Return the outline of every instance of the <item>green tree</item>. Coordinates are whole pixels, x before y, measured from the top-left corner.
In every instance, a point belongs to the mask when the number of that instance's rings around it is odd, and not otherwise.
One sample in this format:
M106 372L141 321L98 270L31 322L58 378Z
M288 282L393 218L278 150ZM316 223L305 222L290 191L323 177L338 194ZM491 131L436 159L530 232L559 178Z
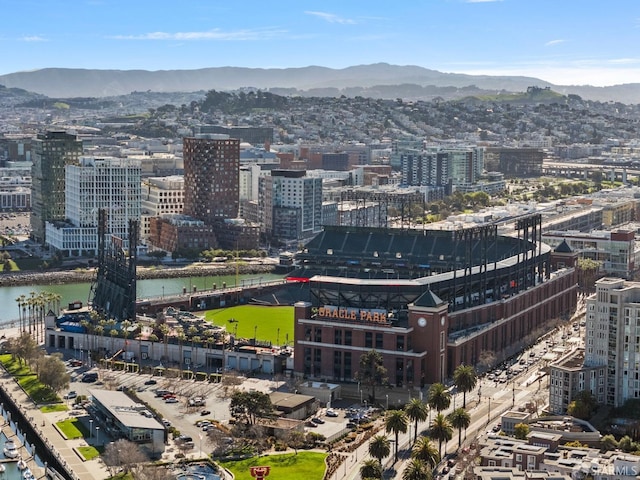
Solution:
M477 386L477 374L474 368L470 365L461 364L454 370L453 379L457 389L463 392L463 408L466 408L466 393L471 391Z
M631 437L627 435L624 435L618 442L618 448L624 452L629 453L635 450L634 445L634 443Z
M439 446L438 451L440 458L442 458L442 443L451 440L453 433L453 429L451 424L447 418L441 413L438 413L431 423L430 429L430 433L431 437L439 442ZM446 448L445 451L446 454Z
M58 353L48 356L43 356L38 362L38 377L39 381L50 388L56 393L69 386L70 381L70 376L66 371L66 367L62 359L62 355Z
M289 447L294 449L296 456L298 453L298 449L304 445L305 441L304 433L300 431L296 430L291 430L285 437L286 442Z
M519 423L514 426L514 434L515 438L525 440L530 431L530 428L528 424L524 423Z
M368 450L370 455L378 460L382 467L382 460L390 454L390 443L387 437L383 435L375 435L371 440L369 444Z
M382 385L386 380L387 371L383 363L383 358L381 354L375 350L372 350L361 355L359 362L359 371L356 376L361 383L370 387L371 389L371 403L375 403L376 399L375 389L377 385Z
M402 410L391 410L386 412L385 423L385 431L388 433L393 432L395 436L394 453L394 462L397 461L398 453L398 441L399 433L405 433L408 428L408 419L406 413Z
M232 394L229 408L232 416L242 421L247 425L255 425L258 418L273 418L274 412L274 408L271 402L269 395L265 393L257 391L236 391Z
M458 445L459 449L461 445L461 435L462 429L466 430L469 426L471 422L471 418L469 414L464 407L454 409L448 417L450 423L452 427L457 429L459 434Z
M440 454L430 438L423 436L416 441L411 452L411 458L417 459L426 464L433 470L440 461Z
M370 479L381 479L383 472L379 462L374 459L366 459L362 464L360 468L360 475L363 480Z
M451 400L451 396L444 385L441 383L435 383L430 386L427 395L427 403L430 407L438 412L446 409L450 406Z
M417 439L417 434L418 422L427 420L428 414L428 407L423 401L418 398L412 398L410 402L406 405L405 410L407 416L410 421L414 422L414 443Z
M608 435L604 435L601 439L601 446L603 451L609 451L614 450L618 447L618 443L614 436L610 434L606 434Z
M588 391L582 391L577 393L573 400L569 405L567 411L568 414L577 418L584 419L590 418L597 406L597 402L594 396Z
M432 480L433 476L432 471L427 465L419 460L414 458L409 461L404 470L402 476L402 480Z

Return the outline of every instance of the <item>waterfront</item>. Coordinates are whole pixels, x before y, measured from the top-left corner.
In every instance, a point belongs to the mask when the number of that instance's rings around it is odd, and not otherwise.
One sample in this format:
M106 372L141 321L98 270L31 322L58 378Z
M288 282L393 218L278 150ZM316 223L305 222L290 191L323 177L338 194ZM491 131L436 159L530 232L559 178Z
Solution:
M282 275L267 273L245 274L239 275L192 277L152 279L137 280L137 299L177 295L187 291L193 291L194 286L198 291L212 289L214 285L218 288L222 288L225 282L227 287L256 285L262 282L281 279ZM86 305L90 296L91 282L79 283L60 284L46 285L25 285L0 287L0 324L19 319L18 305L16 299L23 295L28 299L32 292L36 294L40 292L52 292L61 296L61 307L65 306L72 302L79 301Z

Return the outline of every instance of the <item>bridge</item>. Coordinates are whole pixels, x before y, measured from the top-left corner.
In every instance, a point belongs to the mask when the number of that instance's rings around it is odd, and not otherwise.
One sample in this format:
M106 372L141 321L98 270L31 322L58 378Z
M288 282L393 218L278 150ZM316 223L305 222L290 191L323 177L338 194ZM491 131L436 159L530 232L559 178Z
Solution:
M603 174L603 178L610 181L620 181L624 183L628 182L628 176L640 176L640 169L636 167L623 165L584 163L549 161L545 161L542 168L543 174L550 176L560 176L570 178L577 178L588 179L592 178L594 173L599 172Z

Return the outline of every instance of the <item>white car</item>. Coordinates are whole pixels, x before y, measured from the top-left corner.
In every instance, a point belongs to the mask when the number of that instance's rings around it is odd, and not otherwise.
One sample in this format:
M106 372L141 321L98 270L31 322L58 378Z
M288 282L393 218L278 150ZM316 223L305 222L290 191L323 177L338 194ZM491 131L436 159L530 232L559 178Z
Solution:
M327 417L338 417L338 413L335 410L331 409L327 409L326 414Z

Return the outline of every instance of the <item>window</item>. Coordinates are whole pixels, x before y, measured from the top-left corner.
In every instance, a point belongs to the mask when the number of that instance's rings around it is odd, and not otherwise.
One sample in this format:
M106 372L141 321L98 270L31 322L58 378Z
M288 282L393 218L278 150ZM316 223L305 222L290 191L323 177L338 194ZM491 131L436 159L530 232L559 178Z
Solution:
M522 462L522 454L516 454L516 462Z
M347 329L344 333L344 345L351 346L352 344L352 331L348 330Z
M440 350L441 352L445 350L445 332L443 331L441 332L440 333Z
M339 345L343 344L342 343L342 330L338 329L334 331L334 344Z
M398 335L396 338L396 350L399 351L404 351L405 343L405 337L401 335Z
M376 349L382 349L383 347L383 334L381 333L376 333L375 338L375 345Z
M372 332L365 332L365 348L372 348L373 344L373 336Z

